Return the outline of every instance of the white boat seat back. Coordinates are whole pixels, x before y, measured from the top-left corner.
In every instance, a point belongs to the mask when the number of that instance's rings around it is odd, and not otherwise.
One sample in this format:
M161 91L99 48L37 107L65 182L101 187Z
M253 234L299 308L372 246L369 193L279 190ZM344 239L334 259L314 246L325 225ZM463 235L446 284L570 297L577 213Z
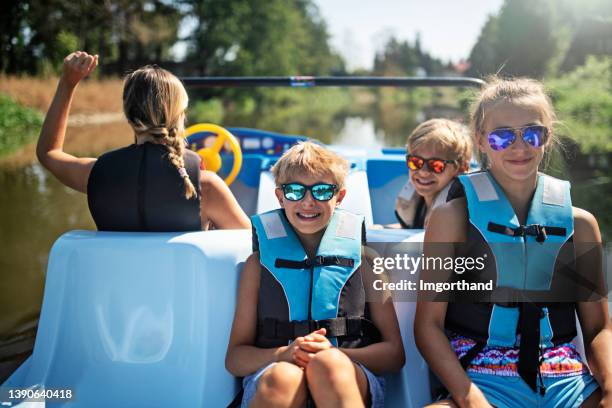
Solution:
M398 222L394 212L395 210L395 202L400 191L408 179L408 171L404 160L393 160L381 158L382 159L367 159L367 177L369 185L369 191L372 198L372 203L371 208L373 216L373 222L376 224L390 224Z
M43 305L35 347L32 357L4 385L40 388L73 388L76 395L70 406L81 407L137 406L163 406L182 407L205 406L225 407L233 398L238 389L238 381L224 369L224 359L234 312L239 271L251 250L251 236L249 230L187 233L121 233L76 231L65 234L55 244L50 255Z

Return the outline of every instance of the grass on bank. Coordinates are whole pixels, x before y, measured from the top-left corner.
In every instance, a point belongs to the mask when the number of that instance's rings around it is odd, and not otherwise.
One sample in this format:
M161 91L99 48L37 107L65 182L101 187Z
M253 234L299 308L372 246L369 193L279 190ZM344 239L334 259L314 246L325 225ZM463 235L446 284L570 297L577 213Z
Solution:
M71 108L71 114L89 114L122 112L122 98L123 80L119 78L111 78L107 79L87 79L78 85ZM22 105L37 109L42 112L46 112L55 93L58 81L57 77L40 78L23 76L8 76L0 75L0 92L8 95Z
M43 118L42 114L37 110L20 105L7 95L0 93L0 156L10 154L29 142L35 139L39 133Z

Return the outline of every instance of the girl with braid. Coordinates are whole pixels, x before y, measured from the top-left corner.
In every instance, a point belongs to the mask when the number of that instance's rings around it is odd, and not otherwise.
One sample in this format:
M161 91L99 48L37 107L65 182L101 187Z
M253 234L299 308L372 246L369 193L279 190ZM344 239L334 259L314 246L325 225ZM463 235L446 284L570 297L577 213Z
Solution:
M87 194L90 211L99 230L114 231L189 231L202 229L211 222L218 229L250 228L249 220L226 185L215 173L200 170L200 160L198 155L186 149L183 135L188 96L180 80L169 72L156 66L146 66L131 73L125 79L123 94L124 113L134 132L134 144L104 154L98 158L78 158L63 151L63 146L71 102L78 83L95 69L99 57L78 51L67 56L55 95L43 124L37 147L37 156L42 165L67 186Z

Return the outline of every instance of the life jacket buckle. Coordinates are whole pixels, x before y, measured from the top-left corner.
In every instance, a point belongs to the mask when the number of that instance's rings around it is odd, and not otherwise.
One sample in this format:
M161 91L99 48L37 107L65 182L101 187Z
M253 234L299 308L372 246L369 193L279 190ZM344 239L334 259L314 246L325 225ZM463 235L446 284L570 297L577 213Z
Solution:
M537 232L536 241L540 243L542 243L546 240L547 236L546 229L544 226L538 225L537 226Z
M323 256L319 255L314 258L312 265L315 266L323 266L325 260Z
M523 227L524 234L527 235L536 236L536 240L538 243L542 243L546 240L547 236L545 227L539 224L533 224L525 227L521 226L522 229Z

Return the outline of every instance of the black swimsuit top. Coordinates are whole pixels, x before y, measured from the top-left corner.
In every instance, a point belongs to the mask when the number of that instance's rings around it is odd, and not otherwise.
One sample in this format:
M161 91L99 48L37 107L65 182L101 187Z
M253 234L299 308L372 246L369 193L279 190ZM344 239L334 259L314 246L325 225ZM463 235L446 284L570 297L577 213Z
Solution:
M162 145L150 143L136 144L106 153L99 157L90 174L87 189L89 209L98 229L104 231L192 231L201 229L200 214L200 185L199 181L200 157L195 153L186 149L184 154L185 168L198 194L198 198L186 199L184 195L184 182L177 169L167 157L167 149Z

